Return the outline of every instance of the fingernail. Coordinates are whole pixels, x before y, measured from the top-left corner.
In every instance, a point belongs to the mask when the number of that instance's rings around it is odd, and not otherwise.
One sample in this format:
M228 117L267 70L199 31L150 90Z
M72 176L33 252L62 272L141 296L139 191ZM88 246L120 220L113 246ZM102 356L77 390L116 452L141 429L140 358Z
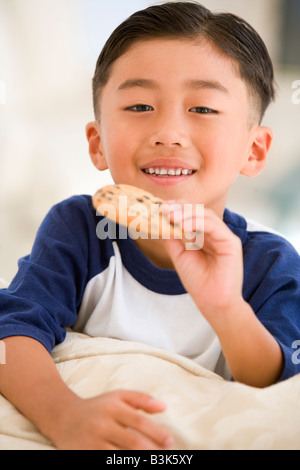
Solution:
M161 400L157 400L153 398L152 398L150 402L161 407L167 408L166 407L167 405L162 401Z
M170 438L167 438L164 444L165 447L169 447L173 445L174 443L174 439L172 437L168 437Z

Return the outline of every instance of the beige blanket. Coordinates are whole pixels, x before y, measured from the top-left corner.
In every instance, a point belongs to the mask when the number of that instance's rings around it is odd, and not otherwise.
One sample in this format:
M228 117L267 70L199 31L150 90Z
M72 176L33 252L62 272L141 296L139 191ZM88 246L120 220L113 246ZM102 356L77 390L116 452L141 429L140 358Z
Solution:
M91 338L85 335L68 332L65 342L54 349L53 358L61 375L67 384L81 397L90 397L118 388L144 391L168 403L168 408L164 413L152 417L169 429L175 439L174 449L190 450L213 449L300 449L300 375L268 388L261 390L236 383L228 382L188 360L179 356L141 344L102 338ZM50 442L42 436L34 426L11 405L4 397L0 395L0 450L54 449Z

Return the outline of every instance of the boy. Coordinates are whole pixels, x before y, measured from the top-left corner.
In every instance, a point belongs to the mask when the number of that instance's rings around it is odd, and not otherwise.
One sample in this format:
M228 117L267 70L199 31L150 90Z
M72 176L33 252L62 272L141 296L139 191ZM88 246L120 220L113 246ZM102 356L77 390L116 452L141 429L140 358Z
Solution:
M52 208L39 230L31 255L21 260L18 274L8 289L1 292L0 317L1 334L7 349L7 365L0 368L0 391L27 416L60 448L141 449L163 449L172 445L172 437L159 425L137 412L160 413L166 406L144 394L134 391L115 391L86 401L77 397L63 383L49 354L55 344L63 341L67 325L94 336L105 336L142 342L183 354L223 376L254 386L263 387L296 374L300 369L291 359L293 341L300 338L300 262L298 254L286 241L270 233L248 231L245 219L225 209L227 195L237 175L256 176L264 167L272 139L272 130L261 125L263 114L274 96L272 64L262 40L252 28L241 19L229 14L213 14L197 3L176 2L151 7L133 15L114 31L99 57L93 82L95 121L87 125L86 131L91 159L99 171L109 168L115 182L137 186L169 201L169 218L202 230L195 219L185 220L179 204L204 204L204 247L200 250L186 251L182 240L96 239L96 227L99 220L88 196L74 197Z

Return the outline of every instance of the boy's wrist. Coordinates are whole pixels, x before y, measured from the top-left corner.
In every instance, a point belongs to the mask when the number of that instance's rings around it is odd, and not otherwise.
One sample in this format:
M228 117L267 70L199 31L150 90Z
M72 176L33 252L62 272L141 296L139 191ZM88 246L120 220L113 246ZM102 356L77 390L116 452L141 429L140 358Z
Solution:
M235 380L252 386L263 387L275 383L282 369L283 360L281 350L277 342L258 319L250 304L242 299L223 309L219 309L213 317L211 310L211 325L218 337L225 357L233 376Z
M236 325L237 318L242 315L246 315L250 313L254 313L250 305L241 297L225 305L210 306L204 307L200 307L201 312L209 322L216 332L219 328L224 332L224 327L228 326L228 328L231 324Z
M40 421L37 425L44 436L48 438L54 445L58 445L61 436L63 437L70 421L71 417L75 415L75 412L79 405L82 399L74 393L66 386L66 388L61 390L62 394L59 394L54 397L52 402L48 403L47 412L42 415Z

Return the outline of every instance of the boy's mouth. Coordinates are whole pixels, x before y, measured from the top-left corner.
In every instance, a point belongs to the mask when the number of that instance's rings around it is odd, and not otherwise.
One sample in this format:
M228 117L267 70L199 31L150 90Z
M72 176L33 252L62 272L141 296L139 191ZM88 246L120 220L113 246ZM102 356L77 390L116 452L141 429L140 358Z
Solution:
M151 168L146 168L142 169L143 172L150 175L158 177L171 177L186 176L194 174L197 171L195 170L184 168L169 168L153 167L149 167Z

